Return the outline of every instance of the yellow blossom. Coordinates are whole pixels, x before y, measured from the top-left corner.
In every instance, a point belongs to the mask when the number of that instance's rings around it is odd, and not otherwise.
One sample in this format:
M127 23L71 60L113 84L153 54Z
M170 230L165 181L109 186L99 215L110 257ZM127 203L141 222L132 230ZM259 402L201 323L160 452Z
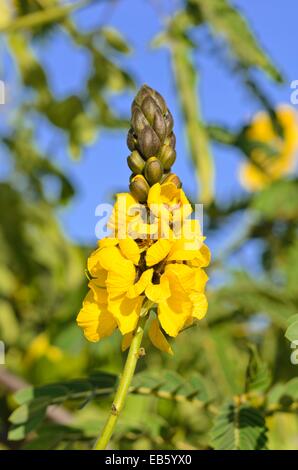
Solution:
M259 148L252 150L251 155L251 161L242 165L240 169L240 180L244 187L251 191L257 191L262 189L269 184L283 176L290 173L294 168L296 161L296 156L298 145L298 124L296 112L288 106L280 106L277 110L276 114L282 129L283 137L279 136L273 125L269 115L264 112L258 113L253 120L246 133L246 137L251 140L267 144L276 149L277 154L272 156L265 153L267 152Z
M210 252L204 241L198 220L185 219L179 227L178 231L168 239L164 238L153 239L149 237L135 240L129 237L122 239L108 237L99 241L97 249L90 255L87 265L90 278L89 290L77 319L78 324L82 328L87 339L91 341L97 341L112 334L117 327L124 336L122 346L123 351L129 346L140 315L145 298L149 299L156 308L157 317L151 324L148 333L153 345L170 354L172 351L163 332L174 337L195 319L203 319L207 309L207 302L204 290L208 278L203 269L210 263ZM168 211L167 220L171 219L173 225L174 211L182 211L183 205L187 205L186 213L190 215L190 206L182 190L177 190L170 182L164 190L159 183L150 188L148 198L148 208L156 211L159 202L159 211L154 214L156 218L161 217L161 211ZM127 202L135 203L128 197ZM154 218L153 223L158 223Z

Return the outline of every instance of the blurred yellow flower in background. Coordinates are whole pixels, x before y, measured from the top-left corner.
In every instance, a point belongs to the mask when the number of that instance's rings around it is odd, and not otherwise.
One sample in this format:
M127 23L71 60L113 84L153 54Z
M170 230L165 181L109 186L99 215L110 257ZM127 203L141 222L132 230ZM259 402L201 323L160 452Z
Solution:
M240 181L245 188L250 191L257 191L262 189L269 184L285 175L289 174L294 169L297 160L298 138L298 122L296 110L288 106L284 105L278 107L276 113L277 118L281 126L283 136L278 135L277 131L275 130L270 117L266 112L260 112L255 116L246 132L246 138L250 140L266 144L276 149L276 155L268 155L264 149L256 148L251 151L251 161L243 164L240 169Z
M45 357L51 362L57 362L61 360L63 356L63 353L61 349L55 346L50 344L49 336L45 333L41 333L33 339L28 348L24 360L26 367L30 365L34 362L43 357Z

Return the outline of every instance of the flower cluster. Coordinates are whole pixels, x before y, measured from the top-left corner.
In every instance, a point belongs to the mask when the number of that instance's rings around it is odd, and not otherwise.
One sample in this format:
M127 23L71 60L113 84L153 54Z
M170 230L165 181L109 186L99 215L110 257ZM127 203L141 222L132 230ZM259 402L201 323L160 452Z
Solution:
M262 189L269 184L292 171L297 160L298 138L298 124L296 111L288 106L280 106L276 112L276 116L281 128L281 136L274 127L270 116L264 112L258 113L251 123L246 132L246 138L252 141L263 143L268 145L275 149L274 155L268 155L265 149L256 147L251 153L251 161L243 164L240 170L240 179L244 187L251 191L257 191Z
M191 218L192 208L175 174L169 174L169 167L165 174L169 177L148 186L147 198L141 202L134 192L118 194L109 226L113 232L111 236L100 240L97 248L88 259L89 290L77 319L78 324L82 328L87 339L91 341L97 341L112 334L117 327L123 336L122 350L129 346L141 316L151 314L148 335L154 345L161 350L173 353L165 335L176 337L181 330L204 317L207 310L207 300L205 294L205 286L208 279L204 269L210 263L210 252L204 241L198 220Z

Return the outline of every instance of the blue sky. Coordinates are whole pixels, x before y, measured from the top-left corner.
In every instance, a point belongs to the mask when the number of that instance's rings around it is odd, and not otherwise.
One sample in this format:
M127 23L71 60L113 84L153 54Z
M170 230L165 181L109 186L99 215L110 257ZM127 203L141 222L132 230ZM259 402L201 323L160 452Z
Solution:
M81 26L87 29L97 26L101 22L119 29L133 46L133 53L121 62L134 74L139 85L146 83L155 88L165 97L175 119L178 157L174 168L183 181L186 192L190 195L196 195L196 182L187 149L168 51L164 49L150 49L150 41L162 29L162 16L181 3L174 0L120 0L113 9L106 10L106 2L78 13L75 18ZM85 150L80 161L76 162L70 159L64 146L55 150L57 160L78 187L78 192L71 205L61 211L60 217L67 234L79 242L95 243L94 229L97 221L94 213L96 205L102 202L109 202L115 189L124 188L130 173L126 165L127 150L125 132L113 132L100 130L100 135L95 144ZM297 25L298 4L296 0L238 0L233 2L242 10L260 42L285 76L286 84L280 87L270 83L261 77L260 81L276 103L290 103L290 82L298 78L298 68L296 46L298 38ZM200 88L204 118L209 122L221 123L233 127L243 124L259 107L242 85L238 77L232 76L217 58L210 56L205 34L201 34L201 48L195 59L201 75ZM41 59L49 71L51 86L57 95L64 96L80 89L85 78L88 59L82 52L74 49L63 34L53 36L41 55ZM221 201L227 201L239 194L242 190L237 179L237 170L242 156L238 153L215 145L213 149L217 168L216 187L216 196ZM123 111L128 111L132 95L115 99L116 106ZM51 136L45 128L42 139L47 146L51 141Z

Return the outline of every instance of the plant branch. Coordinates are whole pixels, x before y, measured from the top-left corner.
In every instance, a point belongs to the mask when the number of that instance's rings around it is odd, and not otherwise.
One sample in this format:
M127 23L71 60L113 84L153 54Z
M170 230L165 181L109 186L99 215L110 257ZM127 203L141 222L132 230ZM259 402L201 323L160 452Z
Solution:
M128 393L139 357L141 357L140 348L144 332L144 325L147 318L141 317L137 328L133 338L131 344L124 368L110 413L104 427L94 447L94 450L105 450L111 438L119 416L125 404Z

